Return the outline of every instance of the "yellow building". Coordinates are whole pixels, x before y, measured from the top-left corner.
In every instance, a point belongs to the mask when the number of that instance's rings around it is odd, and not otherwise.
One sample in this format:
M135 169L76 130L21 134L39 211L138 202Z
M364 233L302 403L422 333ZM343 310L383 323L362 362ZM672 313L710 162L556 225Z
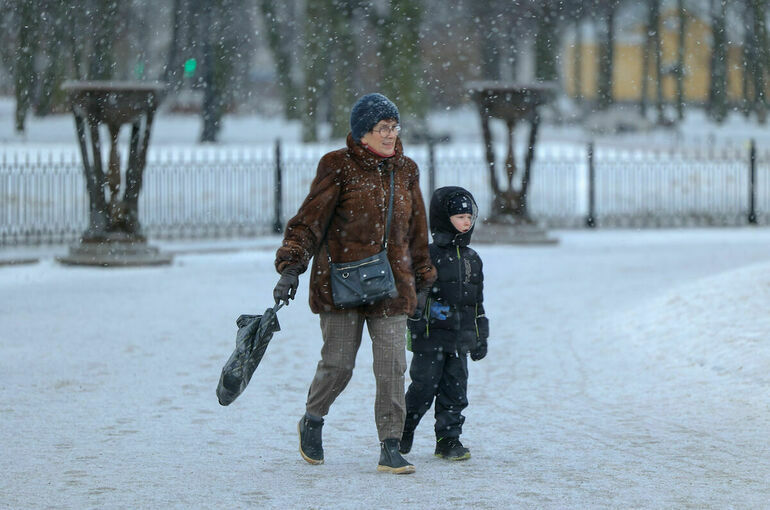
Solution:
M707 102L709 93L711 48L711 27L705 20L687 13L684 58L684 97L687 102ZM645 25L637 25L624 40L620 34L615 43L613 69L613 96L615 101L624 102L640 101L642 91L643 50ZM661 14L661 67L664 71L663 78L663 96L665 101L675 101L676 79L673 73L666 73L665 69L676 69L679 33L678 24L678 12L673 8ZM599 63L598 58L598 44L594 41L586 41L581 46L581 89L583 98L596 99ZM728 100L738 100L742 98L743 62L743 47L734 41L728 44L727 52L728 86ZM567 94L576 97L575 74L575 44L568 47L564 64L564 83ZM651 101L655 101L657 81L654 57L652 51L650 55L647 95Z

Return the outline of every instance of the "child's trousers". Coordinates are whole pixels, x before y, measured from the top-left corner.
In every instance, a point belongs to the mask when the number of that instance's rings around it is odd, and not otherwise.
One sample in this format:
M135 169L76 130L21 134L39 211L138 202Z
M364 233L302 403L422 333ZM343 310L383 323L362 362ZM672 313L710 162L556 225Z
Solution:
M457 437L461 435L465 418L461 413L467 406L467 383L468 377L467 356L434 352L414 352L410 368L411 383L406 393L406 418L404 430L413 431L423 416L431 406L435 396L435 430L436 438Z

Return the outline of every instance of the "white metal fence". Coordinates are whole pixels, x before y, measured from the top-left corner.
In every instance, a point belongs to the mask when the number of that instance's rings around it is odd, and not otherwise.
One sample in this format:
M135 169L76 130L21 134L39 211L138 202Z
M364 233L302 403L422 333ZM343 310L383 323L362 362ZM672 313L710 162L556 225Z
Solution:
M535 220L549 227L626 226L741 225L752 220L766 225L770 219L770 152L752 152L751 147L697 150L644 150L615 147L543 142L538 146L528 195L529 211ZM273 145L241 147L150 148L139 205L140 221L145 232L153 238L199 238L260 235L274 230L296 211L308 191L321 155L335 147L296 144L278 147ZM88 202L79 152L75 146L55 147L5 147L0 156L0 245L74 242L88 225ZM488 214L493 200L483 147L455 145L409 146L406 151L421 167L421 184L427 203L432 185L460 185L470 190L478 201L483 216ZM498 147L498 160L503 160L503 147ZM280 171L280 194L275 190ZM498 165L502 182L502 165Z

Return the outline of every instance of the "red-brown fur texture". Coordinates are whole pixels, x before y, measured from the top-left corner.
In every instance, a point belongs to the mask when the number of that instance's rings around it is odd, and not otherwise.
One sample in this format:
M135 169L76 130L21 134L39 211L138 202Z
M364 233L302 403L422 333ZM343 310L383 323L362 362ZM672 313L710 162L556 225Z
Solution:
M380 251L385 228L388 200L390 172L394 172L394 197L393 214L388 241L388 256L393 272L399 296L362 307L361 311L368 316L388 316L413 313L416 305L416 289L430 286L437 276L428 252L428 230L424 203L419 185L419 171L414 161L404 155L400 138L397 142L394 157L384 158L376 155L348 135L347 147L328 153L321 158L310 191L297 213L287 224L282 245L276 253L275 267L280 274L287 266L298 265L304 273L312 257L309 290L310 309L315 313L336 310L331 293L327 244L333 262L347 262L371 256Z

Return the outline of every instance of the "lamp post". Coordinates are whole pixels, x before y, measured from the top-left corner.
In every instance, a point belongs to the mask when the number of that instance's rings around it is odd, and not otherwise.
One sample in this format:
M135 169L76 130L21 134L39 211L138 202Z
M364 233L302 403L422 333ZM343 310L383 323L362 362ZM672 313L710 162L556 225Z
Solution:
M163 87L156 84L141 82L90 81L84 82L68 81L61 86L69 95L82 157L89 204L89 224L78 244L71 246L68 255L58 258L60 263L77 265L122 266L166 264L173 258L148 245L139 222L138 203L153 117L161 98ZM127 124L131 125L128 159L123 170L118 146L120 129ZM105 172L100 127L106 125L109 136L107 167Z

